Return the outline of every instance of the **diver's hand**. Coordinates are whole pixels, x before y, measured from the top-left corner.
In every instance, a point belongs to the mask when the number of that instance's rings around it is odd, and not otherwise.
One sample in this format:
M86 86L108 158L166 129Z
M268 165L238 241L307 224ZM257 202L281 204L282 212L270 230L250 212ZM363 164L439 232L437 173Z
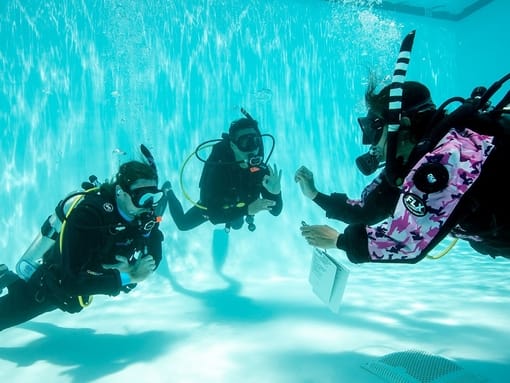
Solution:
M140 282L144 280L153 273L156 267L156 263L154 259L151 255L147 255L138 259L135 264L131 265L131 269L129 272L132 283L136 283Z
M331 227L326 225L302 225L300 228L302 235L308 243L313 246L324 249L336 248L336 244L340 233Z
M302 165L296 172L294 178L295 182L299 184L302 192L305 196L313 200L317 196L318 192L315 186L313 173L309 169Z
M155 269L156 265L155 261L153 257L149 255L139 259L133 264L129 264L128 259L123 256L118 255L114 258L119 262L115 264L104 264L102 265L104 269L115 269L121 272L129 274L132 283L137 283L142 281L148 277Z
M127 258L123 256L118 255L114 258L119 262L115 264L104 264L101 266L105 269L116 269L120 272L122 272L129 273L131 269L131 265L129 263Z
M276 164L274 164L273 167L269 166L269 174L264 176L262 184L269 193L274 194L279 194L281 191L281 181L282 171L277 168Z
M271 210L273 206L275 206L276 202L272 200L268 199L260 198L254 201L248 205L248 215L254 215L259 212L265 210Z

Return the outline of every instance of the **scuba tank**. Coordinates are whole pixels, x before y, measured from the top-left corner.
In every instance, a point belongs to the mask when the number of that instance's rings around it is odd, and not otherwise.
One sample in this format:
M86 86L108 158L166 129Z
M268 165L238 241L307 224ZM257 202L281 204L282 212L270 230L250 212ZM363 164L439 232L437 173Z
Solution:
M58 231L57 227L62 225L55 214L51 214L45 221L41 227L41 230L28 248L16 264L16 273L23 279L27 281L36 270L41 266L42 262L43 256L56 242L51 233L58 235Z
M53 213L49 215L42 225L40 231L17 263L15 268L19 277L27 281L32 275L43 263L43 256L55 245L60 233L64 221L72 210L83 198L87 193L96 192L98 189L99 183L96 176L89 176L90 182L84 182L82 185L83 190L71 192L60 201L55 208Z

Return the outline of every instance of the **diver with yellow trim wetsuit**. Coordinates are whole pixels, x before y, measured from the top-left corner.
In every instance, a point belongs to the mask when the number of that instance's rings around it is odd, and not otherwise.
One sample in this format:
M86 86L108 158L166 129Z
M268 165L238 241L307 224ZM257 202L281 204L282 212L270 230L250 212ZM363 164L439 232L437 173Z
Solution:
M224 224L227 231L231 228L240 229L246 220L250 231L255 230L254 215L262 211L269 211L273 216L277 216L281 213L283 205L281 191L281 174L276 165L272 167L267 165L270 154L264 162L264 151L262 137L271 135L261 135L257 122L242 108L241 111L246 117L231 122L228 134L224 134L222 139L215 143L207 160L202 160L197 153L205 145L212 141L205 142L194 152L204 163L199 185L200 189L200 200L185 213L180 202L171 188L169 183L165 183L162 188L166 193L170 213L178 228L183 231L192 229L207 221L215 224Z
M8 293L0 297L0 330L20 324L46 312L58 309L71 313L79 312L90 303L93 295L101 294L115 296L122 292L128 292L153 273L161 261L163 235L158 228L159 224L155 212L156 205L163 197L162 191L158 189L158 176L154 164L137 161L131 161L121 165L114 179L83 194L82 198L65 216L59 233L52 247L44 253L42 263L26 280L7 270L6 265L0 265L0 281L6 281L2 287L7 287Z

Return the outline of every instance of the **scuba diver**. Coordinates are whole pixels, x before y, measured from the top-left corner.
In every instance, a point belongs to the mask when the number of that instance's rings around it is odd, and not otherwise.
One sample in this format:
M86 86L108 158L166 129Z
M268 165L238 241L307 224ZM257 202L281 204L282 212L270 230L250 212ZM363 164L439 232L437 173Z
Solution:
M100 294L115 296L122 292L128 293L139 283L147 279L157 268L162 258L162 244L163 238L155 212L158 203L163 197L162 191L158 189L158 176L154 163L131 161L121 165L115 177L110 181L84 191L73 193L60 202L51 218L58 216L60 226L52 224L56 221L48 219L41 228L44 238L53 244L43 253L41 262L28 273L25 267L16 273L9 271L5 265L0 265L0 290L7 286L7 293L0 297L0 330L21 324L42 314L57 309L70 313L77 313L91 303L93 295ZM73 202L70 208L68 202L71 198Z
M185 213L168 181L162 187L166 196L170 213L178 228L183 231L192 229L207 221L215 225L224 223L227 232L231 229L240 229L246 220L250 231L255 230L254 215L262 211L269 211L273 216L277 216L281 213L283 205L281 191L281 172L275 164L273 167L266 165L274 147L274 140L271 135L261 134L257 122L244 110L240 111L246 116L232 122L228 134L223 134L222 139L207 141L198 146L194 153L204 164L199 184L200 190L200 200ZM264 149L262 139L265 135L273 139L273 147L267 159L264 162ZM212 150L206 161L199 156L200 150L211 145Z
M374 80L369 84L364 97L369 111L367 116L358 119L363 135L363 144L371 146L369 152L355 160L359 168L365 175L375 173L383 161L383 170L364 190L359 200L353 200L341 193L326 195L317 190L312 172L302 165L296 172L295 179L305 196L312 200L326 212L326 217L340 220L347 224L343 234L328 225L301 225L301 234L310 245L321 248L337 248L345 251L348 259L353 263L374 262L399 263L415 263L426 257L438 258L427 254L447 235L466 240L475 251L493 257L500 256L510 258L510 204L502 174L509 160L510 146L510 91L493 107L490 99L510 77L510 73L488 88L476 87L469 98L453 97L436 109L426 85L411 81L394 82L377 93ZM460 106L449 113L445 107L453 102L461 102Z

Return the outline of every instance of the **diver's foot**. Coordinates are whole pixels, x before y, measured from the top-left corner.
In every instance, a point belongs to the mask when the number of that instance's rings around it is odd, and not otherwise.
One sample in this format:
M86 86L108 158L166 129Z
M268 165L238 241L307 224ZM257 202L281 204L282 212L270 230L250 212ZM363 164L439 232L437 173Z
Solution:
M0 264L0 292L6 287L18 279L18 276L14 273L8 269L8 267L4 264Z

